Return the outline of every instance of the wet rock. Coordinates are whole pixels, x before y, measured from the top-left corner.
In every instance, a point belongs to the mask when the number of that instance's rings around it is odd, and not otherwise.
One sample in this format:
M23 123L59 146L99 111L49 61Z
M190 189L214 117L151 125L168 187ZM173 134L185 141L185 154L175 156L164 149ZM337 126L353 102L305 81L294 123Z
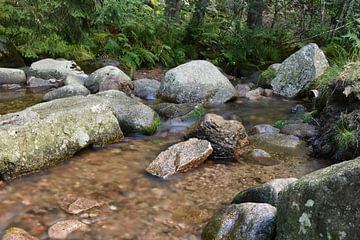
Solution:
M246 162L258 164L266 166L270 166L278 164L279 162L273 159L270 154L265 151L261 149L253 149L246 155L245 160Z
M64 82L65 85L84 85L85 81L88 77L88 75L86 74L69 74L66 78Z
M90 230L89 226L77 220L64 220L66 221L62 221L58 222L49 228L48 233L49 237L52 239L67 239L68 236L72 233L76 231L86 232L90 231Z
M165 77L160 86L159 95L163 100L178 103L197 102L224 103L231 99L236 95L236 91L230 82L214 65L209 62L201 60L195 60L181 65L166 72Z
M63 85L62 82L55 79L44 80L44 79L34 77L30 77L27 82L28 87L31 88L45 88L43 89L57 88Z
M236 92L237 90L238 97L242 97L245 98L247 93L252 89L250 88L249 84L239 84L235 86Z
M154 110L159 113L160 116L168 119L181 118L185 119L186 118L195 117L200 118L204 113L205 115L205 110L201 105L194 103L174 104L176 103L162 103L155 105Z
M301 178L295 183L290 185L280 192L278 207L277 232L277 240L287 239L291 240L314 239L360 239L360 232L358 227L360 223L359 213L360 203L358 200L360 196L360 188L358 187L360 183L360 158L334 165L314 172Z
M26 82L26 76L24 71L20 69L4 68L0 68L0 85L5 84L25 84Z
M276 74L275 78L271 82L272 88L276 94L291 98L295 97L302 91L306 88L307 84L322 75L329 66L328 62L325 55L316 44L312 43L305 46L285 60L281 65Z
M252 188L243 191L236 195L232 202L234 204L238 204L247 202L262 203L266 203L270 204L275 207L277 206L278 202L278 196L280 192L281 191L287 186L297 181L297 179L295 178L285 178L281 179L278 179L272 180L262 185Z
M138 80L133 81L134 87L134 95L143 99L148 100L155 100L160 87L160 82L156 80L150 79L140 79Z
M61 208L63 208L67 213L74 214L79 214L86 211L96 207L100 207L100 203L95 200L81 197L72 202L68 205L67 204Z
M3 84L5 85L1 85L1 88L8 90L17 90L22 88L22 86L18 84Z
M280 133L280 131L279 129L272 126L268 124L258 124L260 125L255 125L249 132L250 135L259 134L267 133L272 134Z
M256 134L249 137L251 141L255 141L262 144L271 145L279 147L291 148L295 148L299 146L302 142L301 141L298 137L290 135L281 134L281 133L276 134L270 133L264 133L262 134Z
M4 37L0 35L0 67L9 68L14 68L26 66L21 56L17 51L14 45Z
M300 104L298 104L294 106L291 108L291 113L303 113L307 111L306 107Z
M128 94L131 94L133 90L133 84L130 77L128 76L122 71L118 68L113 66L107 66L93 72L85 81L85 86L89 89L91 93L96 93L100 91L113 90L117 90L122 91Z
M291 124L292 123L285 125L281 130L280 132L289 135L293 135L301 138L305 138L305 139L313 137L317 135L317 128L313 125L312 125L305 123L295 123Z
M157 129L160 124L160 118L156 112L146 105L128 96L123 92L115 90L108 90L110 91L101 92L96 95L99 96L109 101L118 120L122 130L127 134L134 132L138 132L150 135L156 132Z
M98 97L91 96L87 97L82 97L78 96L54 100L50 102L38 104L23 111L0 116L0 143L1 147L0 156L0 179L10 180L18 176L30 173L37 170L53 166L71 157L78 151L85 147L93 144L101 146L110 143L116 142L122 138L122 133L110 102Z
M248 98L248 99L253 101L255 100L259 100L263 98L264 93L264 89L262 88L258 88L254 90L252 90L246 93L246 98Z
M208 140L211 144L214 150L212 157L217 160L230 160L237 159L241 154L244 147L248 145L247 133L244 127L241 122L233 120L226 120L222 117L218 115L214 114L206 114L204 118L188 135L188 137L193 137L201 139Z
M74 96L86 96L90 94L89 90L85 87L81 85L67 85L60 88L58 88L49 92L44 95L43 100L46 101L50 101L56 99L69 97Z
M244 203L240 204L232 204L222 209L214 215L205 228L202 234L202 240L235 240L239 239L250 240L269 240L274 239L275 235L276 208L268 204L262 203Z
M30 235L29 233L24 230L20 228L13 227L5 231L5 234L3 235L2 240L37 240L39 239L35 237Z
M53 59L47 58L49 59L45 59L32 63L27 73L28 77L34 76L32 77L40 78L46 80L50 79L65 80L68 75L71 74L77 75L78 74L84 74L74 61L70 61L62 59Z
M146 169L147 172L153 175L161 177L167 177L174 174L187 171L203 163L211 154L213 150L209 141L192 138L186 141L176 144L172 146L165 151L160 153L156 159L152 162L150 164Z

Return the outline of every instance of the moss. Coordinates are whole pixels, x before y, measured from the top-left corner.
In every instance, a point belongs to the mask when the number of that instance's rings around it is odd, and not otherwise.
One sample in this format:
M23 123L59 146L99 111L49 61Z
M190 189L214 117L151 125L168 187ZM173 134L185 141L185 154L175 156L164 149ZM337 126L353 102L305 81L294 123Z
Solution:
M280 120L276 122L273 126L276 128L281 129L285 126L289 124L288 120Z
M271 80L275 78L276 74L276 70L271 67L268 68L268 69L262 72L257 82L257 86L266 88L270 86Z
M148 135L153 135L157 130L161 122L159 115L158 117L157 115L154 119L154 120L151 125L147 127L143 127L141 130L141 133Z
M206 114L206 112L205 108L201 106L196 106L194 110L190 112L190 116L195 118L198 119L202 117L202 116Z

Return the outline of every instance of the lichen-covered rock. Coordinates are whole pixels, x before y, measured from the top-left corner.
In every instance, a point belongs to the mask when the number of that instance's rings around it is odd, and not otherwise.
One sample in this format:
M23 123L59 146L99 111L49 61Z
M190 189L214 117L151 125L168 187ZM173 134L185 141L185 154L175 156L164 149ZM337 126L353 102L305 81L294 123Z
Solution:
M14 45L8 41L5 37L1 36L0 37L0 67L9 68L14 68L26 66L21 56L20 55L17 51Z
M110 103L104 99L91 97L79 97L74 97L59 99L50 102L38 104L23 111L0 116L0 178L6 180L10 180L19 176L52 166L71 157L78 151L90 145L95 144L100 146L118 141L122 138L122 133L117 120Z
M289 135L293 135L298 137L307 139L312 137L316 136L317 132L317 128L313 125L311 125L307 123L290 123L281 128L281 131L279 132Z
M262 203L244 203L240 204L233 204L223 208L213 216L205 228L202 234L202 240L271 240L275 238L276 212L276 208L268 204Z
M38 240L38 238L34 237L24 230L20 228L13 227L5 231L5 233L2 238L2 240Z
M295 178L285 178L283 179L275 179L268 182L262 185L252 188L248 189L237 194L235 198L233 199L232 203L235 204L246 203L244 202L266 203L270 204L275 207L276 207L278 203L278 196L280 192L281 191L287 186L297 181L297 179Z
M209 62L201 60L195 60L181 65L166 72L165 77L161 84L159 92L159 96L164 100L177 103L198 102L223 103L228 101L236 95L236 91L230 82L214 65Z
M317 78L322 75L329 66L328 62L325 55L316 44L312 43L305 46L285 60L281 65L276 74L275 78L271 81L271 85L274 91L274 93L280 95L291 98L296 97L301 91L305 89L308 84L309 83Z
M39 61L32 63L27 73L28 77L34 76L32 77L40 78L45 80L52 79L60 79L65 80L68 75L71 74L83 74L83 73L79 67L77 66L76 62L63 59L53 59L47 58L49 59L43 59Z
M26 76L24 71L20 69L4 68L0 68L0 85L5 84L22 84L26 83Z
M74 219L70 219L72 220L68 220L60 221L51 226L48 231L48 236L49 234L50 239L67 239L70 234L76 231L86 232L90 232L90 227L84 223Z
M93 72L85 81L85 86L89 89L91 93L96 93L100 91L113 90L117 90L122 91L128 94L131 94L133 90L133 84L130 77L128 76L122 71L118 68L113 66L107 66Z
M286 187L279 195L277 226L277 240L292 240L315 239L338 239L347 240L360 239L360 233L359 229L360 221L360 187L360 157L353 160L334 165L314 172L301 178L296 182Z
M156 112L146 105L128 96L123 92L115 90L108 90L110 91L101 92L96 95L108 100L110 102L118 120L122 130L126 134L134 132L138 132L149 135L154 134L160 124L160 118Z
M85 87L81 85L67 85L60 88L55 89L45 94L43 98L44 101L50 101L56 99L69 97L74 96L86 96L90 94L89 90Z
M152 79L141 79L133 81L134 87L134 95L143 99L148 100L152 100L156 99L160 86L160 82L156 80Z
M300 139L298 137L290 135L287 135L279 133L276 134L272 133L265 133L261 134L256 134L249 137L250 140L261 144L272 145L278 147L290 148L294 148L298 147L302 143Z
M214 114L206 114L204 118L193 130L188 133L188 137L193 137L201 139L208 140L211 144L214 150L212 157L217 160L231 160L238 159L242 152L243 148L249 144L245 127L243 126L241 122L233 120L226 120L222 117L218 115Z
M172 146L165 151L161 152L155 160L151 162L149 166L146 169L147 172L155 176L162 177L167 177L174 174L188 171L192 168L196 167L204 162L212 152L213 150L209 141L192 138L186 141L176 144Z

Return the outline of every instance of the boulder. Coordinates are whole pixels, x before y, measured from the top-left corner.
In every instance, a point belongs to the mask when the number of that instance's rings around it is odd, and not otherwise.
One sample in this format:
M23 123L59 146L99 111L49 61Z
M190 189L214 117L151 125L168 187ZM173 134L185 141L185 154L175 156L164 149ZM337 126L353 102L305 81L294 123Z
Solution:
M14 68L26 66L25 65L24 61L21 56L17 51L14 45L8 41L5 37L1 36L0 37L0 67L7 68Z
M62 59L53 59L47 58L49 59L43 59L39 61L32 63L27 73L28 77L34 76L32 77L40 78L46 80L50 79L65 80L68 75L71 74L77 75L78 74L83 74L83 73L79 67L77 66L76 62Z
M50 239L67 239L70 234L76 231L86 232L90 232L90 227L84 223L74 219L70 219L72 220L68 220L60 221L51 226L48 231L48 236L49 234Z
M50 101L56 99L69 97L74 96L86 96L90 94L89 90L85 87L81 85L67 85L60 88L55 89L45 94L43 98L44 101Z
M274 127L268 124L258 124L260 125L255 125L249 132L250 135L259 134L267 133L271 134L275 134L280 133L280 129Z
M58 99L50 102L38 104L26 109L23 111L0 116L0 179L8 180L45 168L55 165L71 157L78 151L88 146L93 144L101 146L110 143L116 142L122 138L122 133L116 117L113 112L110 102L98 97L86 97L78 96L68 98Z
M233 204L223 208L213 216L205 228L202 234L202 240L271 240L275 238L276 212L276 208L268 204L262 203L244 203L240 204Z
M165 151L161 152L157 157L146 169L147 172L155 176L162 177L167 177L173 175L177 173L186 172L192 168L196 167L204 162L212 152L213 150L209 141L192 138L186 141L176 144L172 146Z
M86 74L69 74L66 78L64 82L65 85L84 85L85 81L88 77L88 75Z
M25 84L26 82L26 76L24 71L20 69L2 68L0 68L0 85L5 84Z
M5 231L5 233L2 238L2 240L38 240L38 238L34 237L24 230L20 228L13 227Z
M360 156L358 158L328 167L314 172L301 178L296 182L288 186L280 192L278 206L277 233L277 240L284 240L321 239L340 239L347 240L360 239L360 233L359 229L360 223L360 187Z
M160 82L156 80L150 79L141 79L133 81L134 87L134 95L143 99L148 100L155 100L160 87Z
M305 46L285 60L281 65L276 74L275 78L271 81L271 85L274 91L274 93L280 95L291 98L296 97L299 93L303 91L309 83L317 78L322 75L329 66L328 62L325 55L316 44L312 43Z
M307 123L290 123L281 128L281 131L279 132L289 135L293 135L298 137L307 139L313 137L317 135L317 128L313 125L311 125Z
M62 81L60 80L61 81L54 79L45 80L43 79L34 77L30 77L27 82L28 87L31 88L42 88L44 89L57 88L63 85Z
M193 137L201 139L208 140L211 144L214 150L212 157L216 160L231 160L238 159L241 154L244 147L248 145L247 133L244 127L241 122L233 120L224 120L224 118L218 115L214 114L206 114L204 118L193 130L188 133L188 137Z
M234 204L238 204L247 202L262 203L267 203L275 207L277 206L278 202L278 196L280 192L281 191L287 186L297 181L297 179L295 178L284 178L282 179L275 179L268 182L262 185L252 188L248 189L237 194L235 198L233 199L232 203Z
M126 134L134 132L138 132L149 135L155 133L157 129L160 124L160 118L156 112L146 105L128 96L123 92L115 90L108 90L110 91L101 92L96 95L108 100L111 104L122 130Z
M279 133L275 134L276 133L264 133L262 134L258 134L252 135L248 138L252 141L262 144L279 147L290 148L295 148L301 145L302 142L298 137L290 135L287 135Z
M198 102L219 103L223 103L228 101L236 95L236 91L230 82L214 65L209 62L201 60L195 60L181 65L166 72L165 77L160 86L159 95L163 100L177 103Z
M113 90L117 90L122 91L128 94L131 94L133 90L133 84L130 77L128 76L122 71L118 68L113 66L107 66L93 72L85 81L85 86L89 89L91 93L96 93L100 91Z

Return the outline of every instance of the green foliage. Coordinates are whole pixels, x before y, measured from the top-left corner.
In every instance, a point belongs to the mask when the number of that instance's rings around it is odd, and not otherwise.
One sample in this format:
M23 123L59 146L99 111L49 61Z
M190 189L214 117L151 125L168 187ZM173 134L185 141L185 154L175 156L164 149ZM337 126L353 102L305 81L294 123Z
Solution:
M289 124L288 120L280 120L276 122L273 126L276 128L281 129L285 126Z
M339 121L336 124L336 133L334 139L337 146L341 153L352 152L350 153L355 153L359 150L360 138L360 128L359 121L357 118L356 112L353 118L352 114L342 114Z
M318 112L315 110L310 112L305 112L303 117L303 121L304 123L308 123L309 124L314 122L315 121L316 121L314 117L314 115Z

